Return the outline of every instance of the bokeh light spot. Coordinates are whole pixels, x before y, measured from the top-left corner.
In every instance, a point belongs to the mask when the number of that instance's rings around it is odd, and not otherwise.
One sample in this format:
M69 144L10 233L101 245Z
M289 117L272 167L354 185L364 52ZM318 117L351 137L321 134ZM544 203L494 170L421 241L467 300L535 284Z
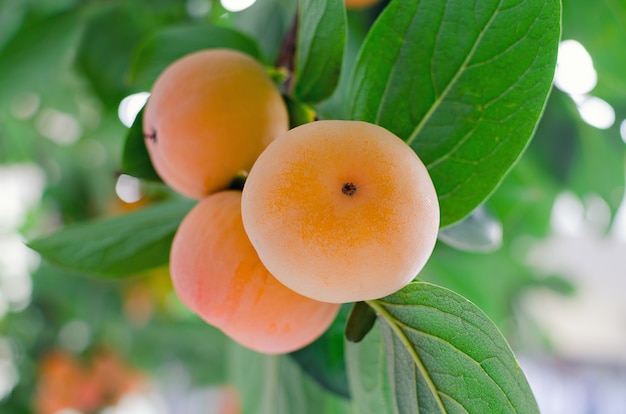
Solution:
M227 10L231 12L238 12L246 9L254 4L256 0L221 0L222 6Z

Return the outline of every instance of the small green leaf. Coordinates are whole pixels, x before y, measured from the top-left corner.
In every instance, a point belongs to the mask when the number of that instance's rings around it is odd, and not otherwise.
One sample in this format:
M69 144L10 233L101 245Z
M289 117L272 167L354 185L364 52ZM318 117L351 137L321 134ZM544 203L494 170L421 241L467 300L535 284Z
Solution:
M283 96L289 114L290 128L294 128L297 126L314 121L316 117L315 110L311 107L293 99L288 96Z
M330 97L337 85L339 79L347 33L345 8L342 0L299 0L298 26L293 91L295 97L302 102L315 103Z
M375 123L387 128L410 144L428 168L439 195L442 227L462 219L489 196L526 148L541 115L552 84L560 31L560 0L489 0L485 1L393 0L385 9L370 31L360 51L350 84L351 118Z
M69 226L49 236L31 241L28 246L40 253L43 257L53 263L75 271L107 277L118 277L131 276L141 271L164 265L169 262L169 252L172 240L180 222L193 203L187 200L160 203L138 211L115 217Z
M166 67L174 61L190 53L204 49L217 48L226 48L238 50L260 61L260 52L255 41L249 37L237 31L223 27L204 25L193 24L169 27L155 33L145 40L136 50L131 67L130 76L131 84L138 88L150 90L155 80Z
M146 146L142 123L143 113L143 108L137 115L133 123L127 134L122 157L122 172L137 178L153 181L162 181L155 169L151 160Z
M397 412L402 413L426 412L431 413L539 413L538 408L530 387L507 342L493 323L482 311L466 299L447 289L421 282L413 282L398 292L385 298L367 302L377 311L384 338L388 367Z
M374 326L376 319L376 315L372 308L364 302L356 302L353 307L348 320L345 331L346 339L351 342L358 342L362 340L372 328Z
M360 414L396 414L393 393L387 372L387 358L380 327L376 324L359 343L346 341L346 361L348 372L349 383L354 412Z
M307 376L288 355L268 355L260 354L233 343L228 354L228 366L229 380L239 391L243 405L242 414L317 414L321 413L346 414L351 414L349 401L325 390Z

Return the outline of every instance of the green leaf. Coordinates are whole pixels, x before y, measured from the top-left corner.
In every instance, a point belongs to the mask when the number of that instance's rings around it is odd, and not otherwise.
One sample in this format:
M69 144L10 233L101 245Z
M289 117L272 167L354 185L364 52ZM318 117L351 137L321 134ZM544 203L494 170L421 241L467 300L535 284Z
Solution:
M6 42L19 28L27 12L27 4L20 0L4 0L0 5L0 51Z
M374 324L374 328L370 330L360 342L346 342L346 361L351 395L355 413L362 414L396 414L393 393L387 372L387 358L380 327Z
M45 93L56 86L62 73L68 70L73 59L83 26L82 20L79 12L70 12L43 18L37 16L25 22L0 52L0 103L11 100L17 96L27 93Z
M364 302L356 302L353 307L349 316L346 327L345 332L346 339L351 342L358 342L362 340L372 328L374 326L376 319L376 315L372 308Z
M420 278L452 290L468 299L482 310L501 329L511 328L510 322L514 311L514 305L524 290L537 287L540 282L535 271L517 257L520 244L514 244L508 239L502 248L492 253L472 253L455 249L442 243L438 244L426 265L420 273Z
M260 354L233 343L228 356L228 369L231 383L238 389L243 405L242 414L318 414L322 413L337 414L350 413L348 400L326 391L308 377L288 355L268 355Z
M346 25L346 14L343 0L299 0L298 29L294 75L293 93L295 97L304 102L312 103L321 101L331 96L339 80L347 34Z
M312 122L316 119L316 114L313 108L305 104L295 100L288 96L283 95L283 99L288 109L290 125L290 129L295 127L301 125Z
M438 192L441 210L441 225L446 226L463 218L489 196L526 148L544 107L553 79L560 29L560 0L490 0L484 1L394 0L385 9L370 31L360 51L350 84L351 118L375 123L387 128L410 144L428 168Z
M107 277L116 277L131 276L141 271L168 264L169 252L172 240L180 222L193 203L187 200L165 202L123 215L69 226L48 236L31 241L28 246L40 253L43 257L53 263L75 271Z
M308 346L289 354L293 359L302 369L307 374L321 386L326 389L340 396L349 398L349 392L345 362L344 339L344 331L349 312L352 304L343 304L338 315L324 334Z
M422 282L413 282L398 292L382 299L368 302L378 314L383 334L389 374L397 412L402 413L426 412L431 413L539 413L538 408L530 387L510 348L498 329L481 310L466 299L447 289Z
M131 65L130 78L131 84L138 88L150 90L155 80L166 67L174 61L190 53L204 49L217 48L226 48L238 50L260 61L260 52L256 43L253 39L237 31L223 27L204 25L191 24L189 25L173 26L159 31L149 37L137 48Z
M142 36L142 32L135 21L131 12L122 4L99 8L86 22L86 26L77 52L76 61L78 67L89 81L94 91L107 107L116 108L119 103L129 92L125 76L128 71L134 47Z
M153 181L162 181L160 177L154 168L146 146L142 123L143 113L143 108L137 115L126 137L122 158L122 170L125 174L133 176L137 178Z

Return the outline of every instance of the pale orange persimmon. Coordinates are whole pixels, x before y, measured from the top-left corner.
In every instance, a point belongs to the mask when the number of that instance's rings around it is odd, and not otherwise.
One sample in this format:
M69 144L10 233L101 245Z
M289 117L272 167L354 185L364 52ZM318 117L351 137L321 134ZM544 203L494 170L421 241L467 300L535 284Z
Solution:
M154 84L143 115L143 127L147 147L152 163L160 176L171 188L188 197L199 199L218 190L226 188L240 171L247 171L261 152L275 137L288 129L288 113L279 91L267 74L263 66L251 57L240 52L224 49L211 49L192 53L174 62L163 71Z
M439 224L439 208L436 192L427 170L412 148L388 130L373 124L357 121L330 120L313 122L295 128L275 140L260 156L250 172L243 189L242 212L245 229L261 260L274 276L291 289L317 300L340 303L374 299L393 293L406 285L418 274L430 256L436 241Z
M234 340L247 347L256 351L269 354L287 353L303 347L319 337L331 324L339 309L338 305L316 301L292 291L276 280L263 265L245 233L241 217L241 191L222 191L209 196L200 201L183 219L173 241L170 254L170 268L174 289L184 304L210 324L220 329Z

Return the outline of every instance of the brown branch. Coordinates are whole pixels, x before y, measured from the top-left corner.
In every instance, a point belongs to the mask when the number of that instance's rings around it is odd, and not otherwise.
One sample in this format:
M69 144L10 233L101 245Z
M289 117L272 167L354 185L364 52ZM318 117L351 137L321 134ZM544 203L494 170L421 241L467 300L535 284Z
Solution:
M282 42L278 58L277 57L276 66L287 71L287 76L284 82L285 94L291 96L293 89L293 78L295 63L296 48L297 44L298 22L298 11L296 10L292 24L285 36Z

